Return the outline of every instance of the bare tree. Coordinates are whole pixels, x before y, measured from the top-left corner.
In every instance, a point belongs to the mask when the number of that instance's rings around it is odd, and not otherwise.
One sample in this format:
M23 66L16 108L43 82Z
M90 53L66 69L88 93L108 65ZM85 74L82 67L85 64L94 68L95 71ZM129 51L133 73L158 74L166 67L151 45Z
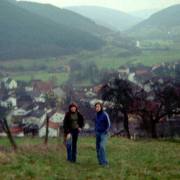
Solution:
M141 91L141 93L139 97L134 101L133 111L139 115L140 115L142 119L142 123L143 127L151 133L152 138L156 138L157 136L156 128L156 124L162 120L162 119L173 116L173 115L180 114L180 89L177 85L172 82L151 82L150 87L151 87L151 91L149 92Z
M128 138L130 138L128 115L128 114L131 109L131 105L133 104L135 94L136 94L134 90L136 89L134 88L132 83L126 80L115 78L115 79L111 81L103 87L101 91L103 100L108 101L112 103L112 107L114 112L121 112L123 115L123 122L124 128L126 132Z
M3 128L7 135L10 142L12 146L15 151L17 150L17 146L14 140L10 130L9 127L9 126L5 117L3 120Z

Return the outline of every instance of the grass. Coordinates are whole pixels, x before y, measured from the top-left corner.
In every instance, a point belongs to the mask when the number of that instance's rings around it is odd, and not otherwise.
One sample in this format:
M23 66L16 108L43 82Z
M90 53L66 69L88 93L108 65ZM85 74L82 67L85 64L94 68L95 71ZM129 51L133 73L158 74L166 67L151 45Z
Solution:
M91 61L95 62L100 69L116 69L120 66L127 64L136 64L140 63L145 65L150 66L164 62L173 62L180 61L180 54L179 47L176 51L176 49L167 51L143 51L142 54L133 56L125 57L112 56L97 54L91 54L91 56L87 54L87 57L85 54L81 55L77 55L73 57L76 59L79 59L82 63L86 63ZM0 65L9 68L18 68L21 66L25 66L25 68L40 67L43 65L47 67L49 69L57 67L63 65L68 64L70 56L60 60L40 60L35 62L34 60L23 60L18 60L9 62L4 62ZM49 77L47 70L43 71L45 72L29 73L25 74L24 79L30 79L33 73L36 77L40 76L44 76L46 80L47 75ZM21 77L18 77L23 75L21 73L19 76L15 72L15 77L16 75L18 80Z
M69 76L68 73L51 73L39 71L40 72L36 72L22 73L17 73L12 77L16 80L27 81L33 80L31 79L36 79L44 81L53 80L55 80L58 85L60 85L67 81Z
M66 152L61 139L51 139L48 147L43 146L43 139L37 138L33 139L29 138L21 139L17 139L18 145L20 146L19 150L15 153L14 152L1 150L0 155L0 165L1 179L43 179L52 180L56 179L65 180L112 180L131 179L136 180L143 179L160 179L164 180L169 179L180 179L180 173L179 169L180 165L180 140L173 141L155 140L145 140L133 141L121 138L109 138L107 149L110 166L106 168L101 167L97 164L95 148L95 139L88 137L81 137L78 143L78 164L72 164L66 161ZM0 139L0 144L8 148L9 146L7 139Z
M95 62L99 69L116 69L123 65L130 64L143 64L147 66L152 66L156 64L159 64L163 62L175 62L180 61L180 43L176 43L172 41L149 40L145 40L141 42L143 47L149 47L153 46L157 44L161 46L166 46L170 48L169 50L165 51L142 51L142 53L138 55L132 55L125 57L120 56L119 54L123 49L115 47L106 47L105 49L99 50L93 52L83 51L77 54L55 58L31 59L12 60L6 61L1 62L1 66L5 74L8 73L10 77L12 77L17 80L28 81L33 79L37 79L45 81L55 79L57 85L61 85L68 81L69 76L69 72L66 71L64 72L60 70L62 67L66 67L72 60L79 60L79 62L86 64L89 62ZM90 84L85 81L81 86Z
M163 62L168 62L170 63L180 61L180 51L178 50L172 50L168 51L164 51L158 52L160 51L153 51L155 52L151 51L143 52L142 55L139 56L134 58L134 61L131 63L135 64L139 63L143 64L147 66L151 66L157 64L159 64Z
M116 69L123 65L130 64L143 64L147 66L151 66L162 63L163 62L170 62L168 63L180 61L180 51L178 50L175 51L171 50L169 51L145 51L141 54L137 56L125 57L124 58L120 57L96 57L92 59L88 60L90 61L94 61L100 69Z
M66 58L68 57L55 58L51 57L50 58L34 59L21 59L11 60L1 61L1 66L5 68L10 68L14 69L19 68L29 69L37 67L41 67L56 68L59 66L60 66L64 65L67 60Z

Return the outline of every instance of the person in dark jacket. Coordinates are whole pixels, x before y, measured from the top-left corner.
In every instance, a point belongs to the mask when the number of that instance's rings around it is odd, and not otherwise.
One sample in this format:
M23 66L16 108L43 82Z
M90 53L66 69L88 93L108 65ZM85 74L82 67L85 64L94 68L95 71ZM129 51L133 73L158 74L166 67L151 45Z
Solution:
M84 119L83 117L78 110L77 104L73 103L69 105L69 110L66 114L63 122L64 136L66 140L67 158L68 161L72 162L76 162L77 146L78 135L79 133L82 129L84 125Z
M104 166L108 165L108 161L107 161L105 149L107 141L108 135L108 131L110 127L110 123L109 114L108 116L107 112L103 111L103 107L102 103L98 102L95 105L96 114L95 123L96 142L96 147L97 157L99 164Z

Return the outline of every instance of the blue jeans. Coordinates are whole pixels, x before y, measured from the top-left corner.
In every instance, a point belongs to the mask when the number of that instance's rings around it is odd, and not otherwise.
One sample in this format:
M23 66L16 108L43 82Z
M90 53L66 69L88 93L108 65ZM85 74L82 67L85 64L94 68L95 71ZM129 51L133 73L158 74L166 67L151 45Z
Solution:
M77 150L77 144L78 136L79 132L78 129L74 129L70 131L72 137L70 137L72 138L66 141L67 156L67 160L72 162L76 162Z
M96 133L96 144L97 158L99 162L100 165L107 165L108 163L108 162L106 158L106 154L105 149L107 142L108 134L104 132L103 133L97 132Z

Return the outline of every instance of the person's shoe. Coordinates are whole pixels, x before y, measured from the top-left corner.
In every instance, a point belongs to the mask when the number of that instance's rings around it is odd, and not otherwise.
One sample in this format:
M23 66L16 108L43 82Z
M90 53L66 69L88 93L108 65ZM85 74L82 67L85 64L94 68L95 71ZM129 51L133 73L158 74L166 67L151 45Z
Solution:
M100 167L109 168L109 164L107 163L103 164L99 164L102 166Z
M76 163L76 160L72 160L69 162L73 163Z

